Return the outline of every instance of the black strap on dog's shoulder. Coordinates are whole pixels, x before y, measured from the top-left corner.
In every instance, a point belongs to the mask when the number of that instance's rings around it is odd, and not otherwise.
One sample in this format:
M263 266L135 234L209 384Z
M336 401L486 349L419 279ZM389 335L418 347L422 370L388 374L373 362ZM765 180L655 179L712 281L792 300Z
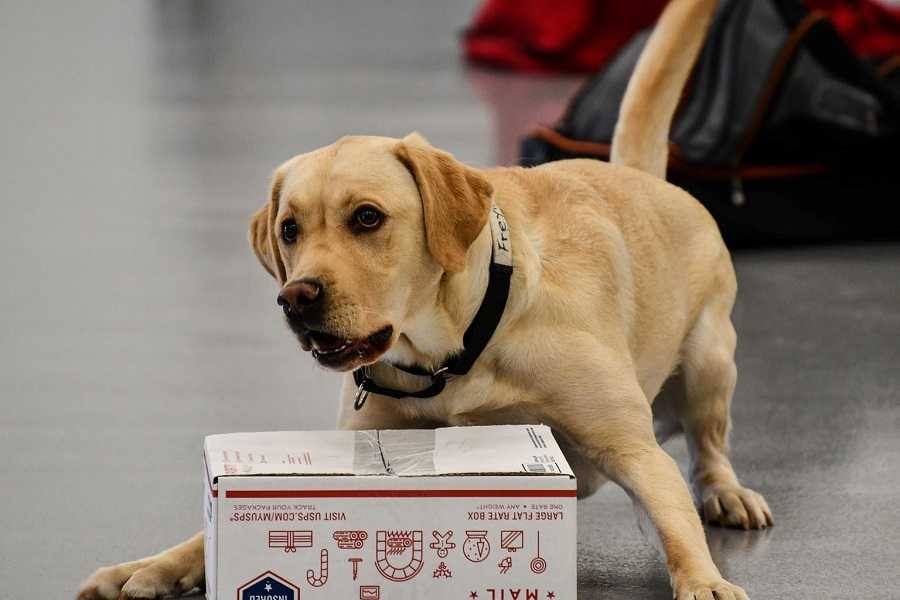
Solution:
M464 350L445 364L448 373L459 375L466 374L472 367L490 340L502 317L508 297L513 267L493 262L490 267L489 283L483 301L472 322L464 334L463 341Z
M499 208L492 206L491 225L493 245L488 285L482 302L475 316L463 335L463 350L443 363L440 367L432 371L414 366L391 365L400 370L415 375L432 378L431 385L413 392L380 386L368 375L366 367L356 369L353 373L354 381L358 388L354 404L355 411L361 409L369 393L373 393L399 399L408 397L422 399L434 397L441 393L446 385L448 375L465 375L472 367L489 342L500 322L507 302L513 270L507 224Z

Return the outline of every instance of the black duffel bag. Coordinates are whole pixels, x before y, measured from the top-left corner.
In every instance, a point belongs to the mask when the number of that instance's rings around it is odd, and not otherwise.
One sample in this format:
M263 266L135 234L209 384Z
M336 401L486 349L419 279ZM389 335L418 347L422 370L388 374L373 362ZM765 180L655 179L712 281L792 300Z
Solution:
M667 178L697 197L716 218L727 242L732 246L844 239L900 238L900 220L891 217L900 201L900 88L890 86L887 74L860 61L842 41L824 14L808 11L795 0L722 0L673 121ZM645 30L628 43L606 67L582 86L556 127L538 127L523 143L521 164L528 166L565 158L588 157L607 159L618 111L628 81L650 32Z

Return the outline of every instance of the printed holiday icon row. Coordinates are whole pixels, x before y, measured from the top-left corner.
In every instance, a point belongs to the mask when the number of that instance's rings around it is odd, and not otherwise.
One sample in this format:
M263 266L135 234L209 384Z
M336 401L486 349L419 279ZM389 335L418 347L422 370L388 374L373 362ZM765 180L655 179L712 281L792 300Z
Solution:
M296 552L296 548L310 548L314 545L313 530L269 530L268 535L268 548L281 548L285 552ZM490 555L491 548L487 530L466 530L463 545L463 555L472 562L481 562ZM366 530L342 530L333 532L332 537L340 550L361 550L369 536ZM432 532L433 541L428 545L441 558L446 558L457 545L453 540L454 533L451 529L444 532L436 530ZM501 550L514 553L525 546L525 530L501 530L499 540ZM388 543L396 549L410 546L409 536L412 532L402 531L384 531ZM538 544L540 535L538 532Z
M376 568L386 578L393 581L406 581L418 575L423 565L423 534L422 530L408 531L389 531L377 530L376 535ZM313 544L313 532L309 530L269 530L267 547L281 549L286 553L294 553L299 548L311 548ZM466 530L462 548L463 555L469 562L478 563L485 561L492 552L487 530ZM340 550L361 550L369 536L366 530L342 530L333 532L332 537ZM445 559L457 545L453 540L454 532L433 530L430 547L440 559ZM525 547L525 532L521 530L501 530L499 540L501 550L513 553ZM308 574L309 583L317 588L327 582L328 552L323 548L320 558L320 575L316 577L312 570ZM540 554L540 532L536 532L537 551L528 566L535 575L543 574L547 568L547 562ZM513 566L512 556L507 555L496 564L500 574L507 574ZM452 572L443 561L433 573L433 578L452 578ZM361 558L351 558L353 579L356 580Z

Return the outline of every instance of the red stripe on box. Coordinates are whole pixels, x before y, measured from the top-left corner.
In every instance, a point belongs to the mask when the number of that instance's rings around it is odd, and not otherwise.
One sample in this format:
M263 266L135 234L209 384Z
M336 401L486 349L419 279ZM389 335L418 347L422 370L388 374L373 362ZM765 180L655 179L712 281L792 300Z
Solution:
M436 490L427 490L226 490L226 498L385 498L418 498L422 497L451 498L501 498L505 497L564 498L576 497L576 490Z

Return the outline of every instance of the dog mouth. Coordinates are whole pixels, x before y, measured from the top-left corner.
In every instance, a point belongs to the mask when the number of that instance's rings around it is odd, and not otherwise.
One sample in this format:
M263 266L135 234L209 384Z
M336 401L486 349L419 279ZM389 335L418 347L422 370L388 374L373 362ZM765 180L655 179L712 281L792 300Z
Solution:
M316 330L307 330L306 335L309 339L313 358L323 366L334 370L345 371L373 362L388 349L393 335L393 327L389 325L364 338L346 338Z

